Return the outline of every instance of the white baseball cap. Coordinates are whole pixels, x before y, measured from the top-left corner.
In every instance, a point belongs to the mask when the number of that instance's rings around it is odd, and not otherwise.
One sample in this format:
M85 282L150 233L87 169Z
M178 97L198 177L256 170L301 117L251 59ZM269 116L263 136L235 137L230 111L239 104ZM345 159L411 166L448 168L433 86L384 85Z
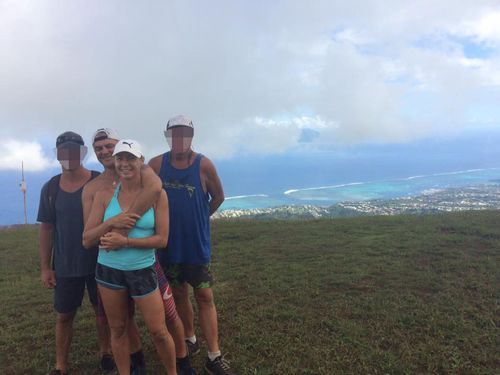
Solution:
M178 115L169 119L167 123L166 130L168 130L172 128L180 126L184 126L192 128L194 128L193 125L192 120L187 117L183 115Z
M125 152L129 153L139 158L143 157L141 146L137 141L130 139L122 139L124 140L119 140L114 149L113 156L117 155L118 153Z
M100 140L107 139L120 140L118 133L114 130L110 128L101 128L97 130L96 131L91 138L92 140L92 144Z

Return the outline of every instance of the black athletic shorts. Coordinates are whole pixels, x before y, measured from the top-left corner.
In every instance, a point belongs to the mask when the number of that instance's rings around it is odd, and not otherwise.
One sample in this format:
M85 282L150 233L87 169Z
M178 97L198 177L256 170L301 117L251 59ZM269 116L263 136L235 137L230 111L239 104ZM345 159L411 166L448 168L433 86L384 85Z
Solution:
M95 306L97 305L97 288L94 274L93 274L81 277L56 277L56 285L54 291L54 308L59 313L70 313L76 311L81 306L83 299L85 288L87 288L90 303Z
M175 286L187 282L195 289L210 288L213 284L213 279L210 270L210 263L206 264L195 265L187 264L172 264L162 265L163 270L171 286Z
M116 290L125 289L129 290L129 295L133 298L138 298L143 297L155 291L158 287L158 280L156 272L153 265L142 269L126 271L108 267L98 263L96 269L95 280L103 287Z

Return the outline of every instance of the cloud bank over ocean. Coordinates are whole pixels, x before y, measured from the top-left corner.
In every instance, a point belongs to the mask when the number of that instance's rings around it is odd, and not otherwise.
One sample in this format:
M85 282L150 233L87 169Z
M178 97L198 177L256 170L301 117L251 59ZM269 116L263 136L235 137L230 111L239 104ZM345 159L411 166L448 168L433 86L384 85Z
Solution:
M167 148L161 133L168 118L179 113L191 115L196 127L195 148L216 159L234 158L242 154L275 154L299 151L308 152L350 144L369 143L402 143L429 137L449 137L468 129L500 128L500 4L495 0L402 2L398 0L335 2L325 0L308 3L301 1L246 2L216 1L150 2L146 5L131 1L78 1L67 2L43 0L34 2L0 0L1 52L0 69L0 142L4 147L0 169L17 168L24 159L28 170L40 170L53 164L51 151L55 137L66 129L78 130L87 140L96 128L106 126L115 128L125 137L141 139L149 159Z

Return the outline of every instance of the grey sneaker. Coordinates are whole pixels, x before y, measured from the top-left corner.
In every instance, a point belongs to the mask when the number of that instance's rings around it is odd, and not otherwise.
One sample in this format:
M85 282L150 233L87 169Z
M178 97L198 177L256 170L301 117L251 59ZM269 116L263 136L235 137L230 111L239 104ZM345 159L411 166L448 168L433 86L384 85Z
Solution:
M185 340L187 347L189 356L192 357L200 352L200 349L199 342L197 341L193 344L191 341L187 340Z
M215 375L237 375L230 367L229 362L221 356L219 356L215 360L211 361L208 357L205 363L204 369L206 374Z

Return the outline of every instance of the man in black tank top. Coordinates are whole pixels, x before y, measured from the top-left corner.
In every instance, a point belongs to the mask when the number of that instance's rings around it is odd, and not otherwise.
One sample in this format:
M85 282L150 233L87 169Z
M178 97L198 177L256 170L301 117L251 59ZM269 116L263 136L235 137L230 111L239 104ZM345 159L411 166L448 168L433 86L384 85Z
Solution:
M87 152L82 137L74 132L69 131L61 134L56 141L57 158L62 168L62 172L57 178L52 179L43 186L41 193L37 221L41 222L39 232L39 249L41 264L41 279L45 288L54 288L54 307L57 313L56 326L56 365L49 375L62 375L68 373L68 358L73 328L73 323L76 312L83 299L86 287L90 301L95 309L97 302L97 289L94 275L97 255L97 248L86 250L82 245L83 222L82 195L83 186L99 173L84 168L81 163ZM98 326L98 339L101 348L109 348L109 338L106 333L106 327ZM114 370L114 363L106 360L100 363L101 370Z

